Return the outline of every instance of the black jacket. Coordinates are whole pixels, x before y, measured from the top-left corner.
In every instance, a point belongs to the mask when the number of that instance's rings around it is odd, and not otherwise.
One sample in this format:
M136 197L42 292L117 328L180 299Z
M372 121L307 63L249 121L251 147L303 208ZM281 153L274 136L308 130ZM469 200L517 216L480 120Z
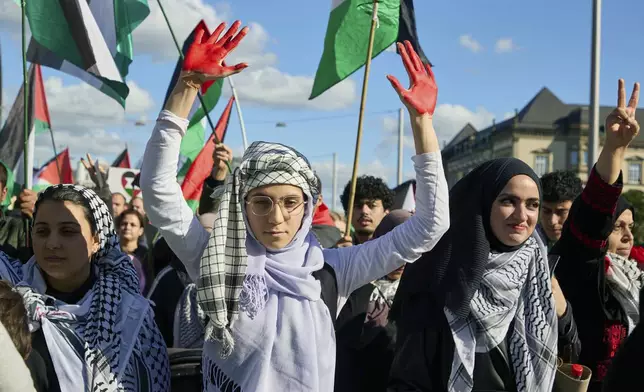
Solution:
M555 272L564 295L573 306L575 318L582 347L578 362L591 369L592 377L588 392L597 392L601 390L601 383L620 344L627 335L626 319L623 311L615 299L605 289L603 278L606 241L613 228L613 216L622 188L621 175L617 183L611 186L599 180L599 176L595 175L590 177L582 196L575 201L572 207L560 241L556 243L551 252L561 257ZM591 187L595 192L591 198L587 191Z
M443 303L428 295L419 295L411 298L401 305L401 315L397 321L397 340L396 353L390 375L388 392L416 391L445 391L451 371L454 349L453 338L445 316ZM605 221L611 222L613 209L621 192L621 177L615 185L605 184L594 170L583 192L574 203L561 238L550 253L549 261L552 267L553 262L557 262L555 270L564 294L571 306L559 322L559 355L569 354L574 362L577 356L584 352L580 344L585 344L583 338L577 335L577 327L572 316L577 317L577 308L584 306L570 297L562 280L568 280L568 276L560 276L559 271L581 263L601 250L609 234ZM473 392L484 391L511 392L515 390L514 380L503 345L487 353L477 355L474 376L475 387ZM577 325L585 323L576 319Z

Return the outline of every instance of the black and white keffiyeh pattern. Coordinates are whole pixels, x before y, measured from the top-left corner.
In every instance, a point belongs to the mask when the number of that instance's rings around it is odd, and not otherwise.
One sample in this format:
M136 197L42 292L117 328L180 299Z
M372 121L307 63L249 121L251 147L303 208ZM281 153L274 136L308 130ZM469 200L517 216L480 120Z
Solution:
M449 391L470 392L473 387L473 376L475 352L487 352L499 345L508 335L510 325L514 322L513 329L507 341L511 364L515 375L517 392L550 392L554 381L557 352L557 321L550 280L549 268L543 256L545 249L535 237L531 237L518 251L502 253L490 253L489 260L479 289L475 294L470 304L471 313L466 319L458 318L445 307L445 312L451 328L455 344L455 351L448 388Z
M605 256L608 262L606 272L606 281L611 293L617 300L623 309L628 319L629 335L640 321L639 306L639 301L640 291L644 285L644 273L639 268L636 262L613 253L609 253Z
M222 344L222 357L227 357L234 349L234 341L229 329L231 324L237 317L240 307L240 298L245 282L247 264L246 241L247 232L244 216L245 197L249 191L257 187L272 184L286 184L300 187L316 201L320 191L320 184L305 157L290 147L275 143L253 142L246 151L239 166L233 175L227 179L225 186L216 189L212 197L218 200L217 216L208 244L201 259L200 274L197 284L199 304L210 319L206 332L206 340L213 338ZM251 297L244 300L252 308L257 296L263 295L255 290L243 290ZM252 281L245 284L253 285Z
M43 327L48 347L57 372L62 392L77 390L79 380L86 380L85 390L92 391L163 391L169 388L169 365L167 351L162 337L154 322L153 313L144 298L140 296L138 278L130 258L120 250L118 237L114 231L112 218L106 205L93 190L78 185L57 185L44 190L36 204L36 217L39 204L55 191L64 187L83 196L86 206L92 213L92 224L99 237L99 249L92 259L96 280L90 292L77 304L65 304L46 295L46 284L34 257L23 267L24 279L17 289L22 293L33 328Z

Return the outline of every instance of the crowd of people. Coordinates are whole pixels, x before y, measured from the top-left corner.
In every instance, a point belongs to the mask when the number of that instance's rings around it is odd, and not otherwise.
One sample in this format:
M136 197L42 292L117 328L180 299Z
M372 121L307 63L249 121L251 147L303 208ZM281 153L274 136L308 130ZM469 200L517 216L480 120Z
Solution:
M411 84L407 90L394 76L387 76L409 113L414 139L415 209L394 209L394 193L382 179L371 176L358 177L352 206L350 182L341 196L343 211L354 218L349 222L326 206L321 194L322 184L307 158L290 146L267 142L252 142L233 173L227 173L233 150L222 144L216 145L211 176L207 177L197 213L189 207L176 180L180 146L188 124L188 116L201 85L243 71L248 64L224 65L224 60L249 31L236 21L226 33L223 23L210 35L200 30L185 57L182 73L158 118L144 154L140 180L142 195L128 202L124 195L112 193L89 156L86 163L95 187L59 183L39 193L24 189L11 212L0 217L0 391L295 391L350 391L549 392L553 390L632 391L643 389L637 375L644 347L639 319L641 291L644 281L634 248L635 209L621 194L624 153L641 128L635 119L640 84L636 84L628 103L623 79L619 81L617 107L606 119L604 147L585 185L571 172L553 172L539 178L527 164L515 158L499 158L483 163L448 189L432 119L438 91L432 68L423 64L409 42L397 46ZM0 196L5 197L8 173L0 164ZM569 373L567 365L581 365L581 373Z

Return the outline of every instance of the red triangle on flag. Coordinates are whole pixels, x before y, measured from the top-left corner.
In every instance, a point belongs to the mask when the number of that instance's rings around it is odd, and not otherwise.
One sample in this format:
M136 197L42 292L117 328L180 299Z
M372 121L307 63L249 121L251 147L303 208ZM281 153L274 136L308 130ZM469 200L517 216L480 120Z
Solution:
M73 175L69 153L69 149L67 148L42 166L36 175L39 180L43 180L52 185L57 184L73 184ZM60 177L59 175L58 168L60 168Z
M182 184L182 191L185 199L198 202L201 196L204 182L211 173L214 162L213 155L215 148L214 138L215 134L219 141L223 142L225 137L226 132L234 100L231 96L215 128L215 132L211 135L202 149L190 167L186 175Z

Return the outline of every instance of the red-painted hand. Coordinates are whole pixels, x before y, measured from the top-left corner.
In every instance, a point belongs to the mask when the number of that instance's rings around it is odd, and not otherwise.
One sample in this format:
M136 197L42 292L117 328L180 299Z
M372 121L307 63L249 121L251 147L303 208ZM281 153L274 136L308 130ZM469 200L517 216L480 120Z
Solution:
M389 75L386 76L399 95L401 100L411 113L415 113L419 115L427 114L433 116L436 104L438 90L433 72L430 65L424 65L408 40L404 44L398 43L398 49L410 79L411 85L409 89L405 89L395 76Z
M226 27L225 23L221 23L211 36L203 29L197 31L194 41L189 48L184 59L182 69L185 74L195 77L202 82L210 80L223 78L234 74L240 72L248 66L246 63L240 63L233 66L225 66L223 62L228 54L233 51L248 32L248 27L244 27L238 34L237 31L241 25L241 21L235 21L228 31L219 39L219 37Z

